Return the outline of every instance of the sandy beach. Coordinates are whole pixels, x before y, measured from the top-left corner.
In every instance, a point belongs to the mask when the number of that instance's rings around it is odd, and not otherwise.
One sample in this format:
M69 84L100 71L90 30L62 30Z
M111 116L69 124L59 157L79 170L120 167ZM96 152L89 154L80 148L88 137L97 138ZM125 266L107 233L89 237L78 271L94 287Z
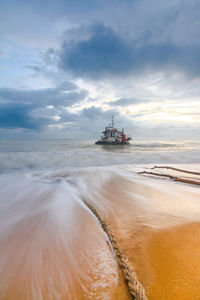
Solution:
M0 300L200 300L200 0L177 0L173 1L141 0L29 0L0 0Z
M171 181L167 178L138 174L138 171L150 169L149 166L129 166L110 169L98 168L98 174L96 168L71 172L61 171L45 173L36 173L31 176L2 175L0 182L2 203L0 213L1 217L0 246L1 255L0 262L0 298L5 300L68 299L130 299L126 285L107 237L100 226L99 222L83 203L83 199L87 199L98 210L114 232L120 246L124 251L135 270L139 280L143 286L149 299L198 299L200 291L199 285L200 231L200 207L199 203L200 195L200 187ZM187 175L187 178L198 180L198 176ZM194 169L195 165L186 165L187 169ZM8 181L12 183L12 188L8 187ZM94 180L94 171L96 175Z
M145 174L137 174L142 170L151 171L151 165L140 165L134 166L127 166L80 169L69 171L38 172L28 176L11 174L2 175L0 180L1 196L0 218L1 216L0 245L1 256L0 261L0 298L5 300L72 299L130 299L127 287L109 241L96 218L84 204L84 199L93 205L112 229L121 248L126 254L146 292L148 299L198 299L200 290L199 285L200 231L200 190L198 186L173 181L167 178ZM199 176L164 169L158 171L162 174L168 174L198 181ZM180 167L190 170L198 170L198 165L188 164Z
M198 266L200 249L200 225L198 216L199 212L199 187L191 186L179 183L170 182L161 178L157 179L151 178L150 182L146 181L135 183L127 182L122 184L128 192L126 197L119 192L117 181L114 181L112 189L116 190L115 200L112 197L112 203L115 202L115 215L110 222L120 240L122 246L134 266L139 279L143 285L149 299L199 299L200 288L199 287L199 270ZM198 181L198 176L181 174L174 171L168 171L167 174L173 175ZM134 205L131 200L133 189L137 199L151 199L147 206L142 206L141 202L134 201ZM189 165L185 168L192 170L194 166ZM167 172L162 170L161 175Z

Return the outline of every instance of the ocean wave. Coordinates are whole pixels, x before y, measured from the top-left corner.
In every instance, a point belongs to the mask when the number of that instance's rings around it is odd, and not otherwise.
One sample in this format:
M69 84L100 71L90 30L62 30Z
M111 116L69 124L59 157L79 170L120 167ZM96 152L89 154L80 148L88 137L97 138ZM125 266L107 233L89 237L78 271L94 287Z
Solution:
M112 292L118 281L117 264L109 248L103 232L93 216L83 204L80 195L80 186L75 188L70 181L63 179L69 176L61 172L60 174L43 174L25 177L21 174L15 175L3 175L0 179L0 216L1 220L0 237L0 247L1 251L0 264L0 278L1 282L0 293L0 299L43 299L55 297L55 299L95 299L93 298L111 299ZM55 179L63 178L62 184Z
M112 227L120 242L130 258L145 243L149 233L191 221L198 221L200 214L199 197L200 191L192 187L175 183L169 180L162 180L142 176L137 172L152 167L148 165L122 165L120 166L108 166L59 169L23 173L1 174L0 179L0 216L1 220L0 235L0 248L1 252L0 261L0 298L29 300L49 299L53 296L57 299L128 299L114 256L107 238L99 223L91 212L84 204L85 200L97 209ZM139 252L136 267L139 263L138 273L142 270L141 261L143 266L143 252Z
M93 141L83 141L55 140L49 141L1 141L0 146L0 172L16 172L30 170L49 170L59 168L75 168L93 166L104 166L126 164L134 164L151 163L155 164L162 163L191 163L200 162L200 142L188 141L165 142L161 141L136 141L128 146L108 146L94 145Z

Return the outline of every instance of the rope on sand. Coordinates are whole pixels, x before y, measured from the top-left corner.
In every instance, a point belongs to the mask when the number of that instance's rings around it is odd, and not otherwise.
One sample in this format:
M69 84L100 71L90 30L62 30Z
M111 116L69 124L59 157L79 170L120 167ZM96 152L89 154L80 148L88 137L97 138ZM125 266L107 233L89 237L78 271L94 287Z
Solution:
M143 172L138 172L138 174L142 174L153 175L161 177L167 177L174 181L182 182L185 183L189 184L196 185L200 186L200 181L197 181L186 179L181 178L166 174L157 173L153 172L141 171Z
M187 170L177 168L166 166L156 166L156 165L150 169L154 169L158 168L162 169L160 168L174 170L175 171L182 172L195 175L200 175L200 172L189 171Z
M141 284L138 280L137 276L129 262L127 257L126 256L120 248L118 244L115 236L111 229L96 209L95 207L94 207L86 201L84 199L84 202L86 205L95 216L98 220L102 228L108 237L112 246L114 252L116 256L118 265L120 267L129 291L129 292L133 299L140 300L147 300L144 289Z

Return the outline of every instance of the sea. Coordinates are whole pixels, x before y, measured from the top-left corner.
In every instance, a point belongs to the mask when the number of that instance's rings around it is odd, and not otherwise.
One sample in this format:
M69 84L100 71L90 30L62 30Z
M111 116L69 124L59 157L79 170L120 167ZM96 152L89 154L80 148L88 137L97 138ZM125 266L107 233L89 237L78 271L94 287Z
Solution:
M200 162L200 141L168 141L138 140L127 146L108 146L96 145L94 140L61 140L0 140L0 172L15 172L43 170L52 170L70 168L82 168L104 166L122 165L127 164L135 164L182 163L193 163Z
M90 203L98 210L113 229L123 249L127 254L137 273L139 279L147 292L148 299L186 299L183 295L191 295L188 299L200 299L194 297L200 293L194 272L184 277L181 263L187 268L188 253L183 253L183 261L168 272L172 275L166 276L166 267L172 262L178 236L174 237L174 245L170 244L173 239L170 235L172 228L200 222L200 193L198 187L173 182L168 178L157 178L140 174L141 170L151 171L153 166L173 166L198 171L200 164L200 141L178 140L165 141L157 140L134 140L130 145L118 146L95 145L95 140L50 139L46 140L13 140L0 140L0 221L0 299L4 300L105 299L131 299L119 268L111 246L97 219L85 204L85 200ZM163 251L168 247L172 253L172 257L162 254L154 255L157 250L155 243ZM171 238L159 244L166 235L166 231ZM187 285L193 286L192 294L188 294ZM186 232L194 232L194 227ZM173 281L177 275L179 280Z

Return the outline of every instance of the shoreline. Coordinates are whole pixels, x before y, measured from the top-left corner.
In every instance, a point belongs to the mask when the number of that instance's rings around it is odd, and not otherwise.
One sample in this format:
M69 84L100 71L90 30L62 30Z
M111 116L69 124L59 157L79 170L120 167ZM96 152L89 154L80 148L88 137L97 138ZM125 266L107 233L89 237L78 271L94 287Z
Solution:
M200 257L200 225L198 212L199 212L200 191L198 187L156 178L152 178L148 181L149 177L139 179L139 184L130 181L124 182L121 180L120 188L117 178L109 182L105 188L106 191L104 197L110 201L109 205L114 204L107 219L119 240L121 246L127 255L135 270L139 280L143 286L149 300L172 299L180 300L195 299L199 299L200 289L199 285L200 275L199 261ZM136 200L137 196L141 199L147 194L151 201L151 205L144 208ZM134 189L135 198L129 195ZM127 189L127 194L121 191L123 185L123 191ZM115 189L115 196L110 197ZM186 174L188 178L195 176ZM130 213L134 210L134 214Z
M108 242L97 221L82 203L85 196L103 217L113 231L121 248L132 264L149 300L172 299L185 300L184 295L190 295L190 299L196 299L200 292L198 283L200 270L198 266L200 255L200 191L199 187L148 176L142 176L136 173L143 168L149 168L154 165L132 166L134 165L107 168L94 168L74 170L60 170L44 173L36 173L33 177L17 174L5 174L0 177L1 204L0 209L0 216L2 220L0 246L2 254L0 260L0 276L2 280L2 285L0 289L0 296L4 300L13 299L13 295L20 300L29 296L30 300L37 300L40 294L43 299L48 299L49 295L60 295L60 299L66 299L67 295L71 295L75 299L98 299L102 297L113 300L130 299L123 279L116 263L116 259L109 247ZM195 167L187 164L187 170Z

